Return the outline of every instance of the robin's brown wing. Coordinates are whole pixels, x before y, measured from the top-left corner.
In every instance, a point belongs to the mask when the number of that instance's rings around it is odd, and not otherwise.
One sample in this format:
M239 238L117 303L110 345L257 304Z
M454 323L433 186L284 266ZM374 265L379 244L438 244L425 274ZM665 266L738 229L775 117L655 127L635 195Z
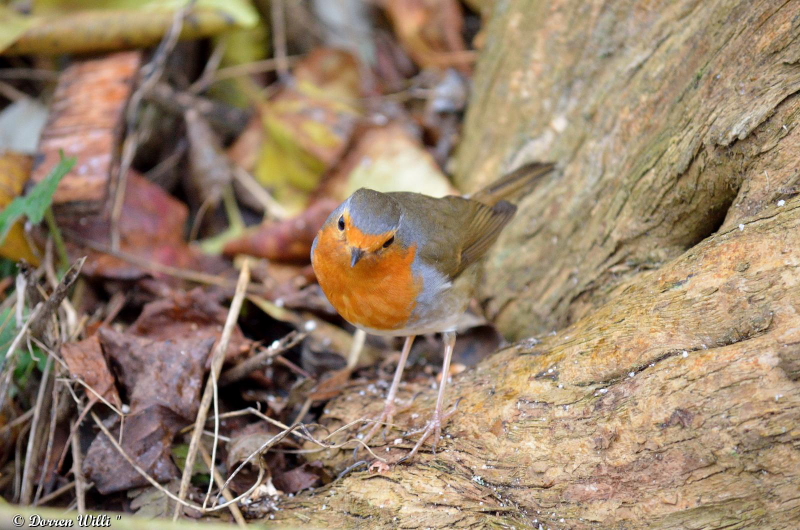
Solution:
M484 255L516 212L516 206L503 200L492 207L473 200L452 196L437 198L411 193L392 194L402 205L412 227L409 235L410 239L427 241L422 247L417 249L418 257L453 279ZM424 231L424 237L415 236L416 231Z

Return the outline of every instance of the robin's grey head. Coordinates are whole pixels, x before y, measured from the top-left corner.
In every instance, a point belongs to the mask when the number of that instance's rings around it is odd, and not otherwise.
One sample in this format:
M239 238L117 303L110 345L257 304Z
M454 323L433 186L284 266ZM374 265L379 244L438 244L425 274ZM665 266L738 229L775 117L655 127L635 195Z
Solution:
M371 189L361 188L355 192L348 198L346 208L349 212L352 224L365 234L374 235L381 235L398 230L401 221L402 211L397 201L389 195Z
M331 217L337 228L342 234L351 253L351 266L355 266L364 256L377 254L392 246L395 239L395 234L399 228L402 221L402 210L399 203L389 195L369 189L361 188L352 194Z

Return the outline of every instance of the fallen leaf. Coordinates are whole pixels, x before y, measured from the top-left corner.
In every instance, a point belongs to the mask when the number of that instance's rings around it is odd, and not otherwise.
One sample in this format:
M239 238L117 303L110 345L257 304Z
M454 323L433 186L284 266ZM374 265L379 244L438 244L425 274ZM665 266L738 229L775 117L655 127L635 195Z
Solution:
M464 14L458 0L381 0L380 4L386 11L396 33L408 52L421 68L436 68L455 67L469 73L471 64L475 59L474 53L467 51L463 36Z
M118 392L115 385L115 380L109 369L97 336L94 335L82 341L62 344L61 353L68 367L71 376L82 380L98 394L118 408L122 405ZM89 391L90 400L97 400L96 396Z
M327 199L323 199L315 202L301 214L291 219L280 221L268 221L260 225L254 230L250 230L241 238L228 242L223 251L225 255L245 254L272 260L291 262L303 262L307 263L310 259L310 252L313 241L322 225L329 215L338 205L338 201Z
M186 292L177 290L170 292L170 297L152 302L144 306L140 315L128 330L129 334L153 340L167 340L201 341L206 339L219 340L228 314L228 309L220 304L218 298L199 288ZM238 325L234 327L226 355L227 360L231 360L249 351L252 344L243 334Z
M7 152L0 157L0 208L4 209L17 197L21 194L29 178L33 160L27 156L11 152ZM0 246L0 256L16 261L23 259L35 266L39 265L39 257L32 249L25 235L22 220L13 223L10 227L5 240Z
M127 495L131 500L130 507L138 517L152 519L160 517L164 517L171 516L175 503L163 491L152 486L142 488L136 488L128 490ZM165 489L177 496L180 488L180 479L173 479L164 485Z
M206 360L214 343L214 338L155 340L117 332L108 328L101 328L98 333L103 350L109 360L120 384L125 388L132 411L142 410L153 405L159 405L171 410L186 420L193 420L198 410Z
M290 87L285 87L271 100L260 108L266 134L254 174L261 184L271 190L276 200L292 213L299 213L306 205L309 195L318 185L323 174L334 166L342 156L361 113L359 106L361 92L347 94L343 92L354 86L351 79L358 74L357 64L347 61L333 76L304 74L303 78ZM314 69L301 62L297 67L301 71Z
M72 209L82 212L97 211L104 205L122 134L125 110L141 63L141 52L122 52L73 62L59 76L48 118L39 143L37 160L32 176L34 183L43 180L60 161L63 154L76 157L78 163L62 181L54 198L54 204L61 205L69 204Z
M276 488L286 493L295 493L316 485L321 484L321 475L322 473L321 464L317 465L306 463L303 465L277 475L273 478L273 482Z
M294 73L295 81L301 85L307 84L323 91L327 96L356 104L355 99L364 92L363 82L360 70L360 63L354 55L347 51L339 49L321 47L313 50L307 55L295 66Z
M363 132L352 149L326 181L319 193L343 200L359 188L365 187L384 192L399 191L411 191L439 197L457 192L424 147L401 126L392 124L385 127L370 128Z
M181 268L200 270L217 267L212 258L201 256L184 241L184 232L188 214L187 206L170 195L160 187L134 172L130 172L119 226L122 251L145 260ZM83 273L91 277L126 280L140 279L149 274L147 270L123 259L84 247L79 240L70 245L71 255L89 255ZM58 217L59 224L68 240L79 237L103 248L110 248L108 213L78 217L70 216ZM153 272L156 277L163 276Z
M134 461L157 481L165 482L177 476L178 470L171 458L171 447L174 436L186 423L186 419L178 415L167 407L157 404L152 404L147 407L127 415L122 429L118 426L113 429L109 429L117 441L121 440L120 444L125 451ZM104 433L100 432L93 441L85 457L83 469L85 475L103 495L149 484L119 453Z
M35 4L37 16L23 17L17 16L10 21L13 34L6 36L6 20L0 18L3 37L0 41L0 51L8 55L36 54L54 55L108 51L140 47L144 48L158 44L173 24L175 10L183 4L178 2L158 0L143 2L135 0L103 0L72 2L60 0L37 0ZM197 0L196 5L189 10L181 35L184 39L205 37L240 28L254 27L258 20L258 14L249 0Z

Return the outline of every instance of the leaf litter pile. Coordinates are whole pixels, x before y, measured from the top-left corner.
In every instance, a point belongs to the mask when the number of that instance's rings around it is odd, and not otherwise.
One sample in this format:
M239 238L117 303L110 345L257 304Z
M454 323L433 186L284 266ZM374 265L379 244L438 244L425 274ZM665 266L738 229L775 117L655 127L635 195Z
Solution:
M111 510L150 516L236 520L269 518L288 496L315 490L338 478L319 461L321 452L341 451L350 471L384 472L414 444L402 435L423 420L399 413L390 436L363 447L358 437L382 408L402 339L364 338L336 314L316 284L308 253L318 229L337 204L358 188L417 191L437 196L456 192L444 171L458 140L481 33L481 2L398 0L301 1L267 0L195 1L49 0L33 2L0 2L0 350L0 491L9 503L73 510ZM401 392L408 403L419 390L436 384L441 343L433 336L416 344ZM466 316L452 372L477 362L499 345L498 333L477 316ZM329 407L346 390L366 398L337 406L365 408L359 422L335 422Z

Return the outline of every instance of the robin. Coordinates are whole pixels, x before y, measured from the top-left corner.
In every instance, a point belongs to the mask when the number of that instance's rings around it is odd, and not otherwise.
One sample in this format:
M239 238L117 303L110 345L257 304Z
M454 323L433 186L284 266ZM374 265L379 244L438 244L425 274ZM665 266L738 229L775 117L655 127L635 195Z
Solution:
M455 331L457 322L468 306L478 281L479 262L518 209L505 199L549 173L553 168L552 164L532 163L518 169L470 197L449 196L438 198L410 192L383 193L363 188L356 191L329 216L313 242L311 260L318 281L327 298L344 319L365 332L380 335L406 337L405 341L383 412L362 441L367 442L382 424L391 422L395 409L394 401L415 336L439 332L443 334L444 356L441 382L434 414L421 431L422 436L406 458L413 456L433 433L433 452L441 436L442 423L453 413L443 414L446 383L456 338Z

